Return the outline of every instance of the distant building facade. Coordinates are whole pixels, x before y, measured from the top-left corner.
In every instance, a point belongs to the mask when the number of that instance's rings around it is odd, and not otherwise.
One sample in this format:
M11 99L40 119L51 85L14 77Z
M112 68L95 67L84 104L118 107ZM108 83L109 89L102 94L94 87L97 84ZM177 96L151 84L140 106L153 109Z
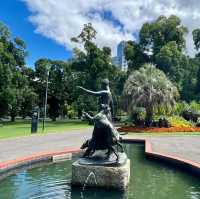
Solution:
M128 70L128 66L127 62L125 58L124 51L126 44L126 42L124 41L122 41L118 44L117 49L117 56L112 58L112 63L118 67L123 71L127 71Z

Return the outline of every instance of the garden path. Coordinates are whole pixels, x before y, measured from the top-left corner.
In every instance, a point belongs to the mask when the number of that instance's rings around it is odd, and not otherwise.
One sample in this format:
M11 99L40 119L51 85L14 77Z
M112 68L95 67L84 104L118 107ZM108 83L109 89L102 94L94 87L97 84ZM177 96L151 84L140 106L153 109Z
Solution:
M68 132L62 133L55 133L40 135L36 134L31 136L14 138L8 139L0 140L0 163L6 161L11 160L22 157L42 152L50 152L62 150L68 148L79 148L84 141L85 140L90 137L92 132L92 128L85 128L81 130L72 130ZM124 135L123 138L140 139L145 138L149 140L151 144L153 152L157 152L166 154L170 155L189 160L195 162L200 163L200 136L182 136L184 135L178 136L153 136L143 137L139 135L129 133L128 135Z
M200 135L170 135L172 136L167 135L155 136L156 135L148 136L141 136L129 133L128 135L123 136L124 138L133 139L145 139L149 140L151 144L151 148L152 152L165 154L166 155L172 156L191 161L200 164Z

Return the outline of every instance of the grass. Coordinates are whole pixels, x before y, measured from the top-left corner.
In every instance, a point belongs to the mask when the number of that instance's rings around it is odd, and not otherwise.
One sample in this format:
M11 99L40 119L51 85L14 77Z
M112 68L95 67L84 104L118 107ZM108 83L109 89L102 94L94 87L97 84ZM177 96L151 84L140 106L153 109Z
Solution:
M36 134L44 135L50 133L60 133L65 132L70 130L81 129L89 127L90 126L86 123L88 122L77 121L73 120L75 121L58 121L54 122L48 121L45 124L45 129L43 133L42 128L42 122L39 122L38 133ZM31 122L29 121L17 121L15 122L5 122L2 127L1 125L0 128L0 139L11 138L23 136L28 136L32 135L31 132ZM128 135L140 137L162 136L193 136L200 135L200 132L173 132L175 133L169 132L165 132L167 133L161 132L162 133L157 132L153 133L154 132L141 132L137 133L131 132Z
M0 139L17 137L22 136L27 136L32 135L31 132L31 121L18 121L14 122L7 122L0 126ZM86 122L78 121L58 121L54 122L49 121L45 122L45 129L43 133L42 128L42 122L39 123L38 130L38 134L57 133L55 132L61 133L70 130L80 129L89 127L89 126Z

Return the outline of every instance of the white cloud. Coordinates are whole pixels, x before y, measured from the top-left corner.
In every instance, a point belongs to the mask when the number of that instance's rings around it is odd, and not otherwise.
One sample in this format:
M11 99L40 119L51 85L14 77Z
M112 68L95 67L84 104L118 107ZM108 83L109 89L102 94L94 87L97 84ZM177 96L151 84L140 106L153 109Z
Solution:
M190 33L186 36L187 44L187 49L190 54L194 54L194 50L191 32L194 28L200 27L200 0L142 0L78 0L22 0L25 2L32 13L29 19L36 27L36 32L54 40L68 49L72 49L74 45L70 40L70 38L79 34L84 24L91 21L98 33L96 42L101 47L106 45L111 47L114 53L116 50L116 45L122 40L135 39L132 33L138 32L144 22L151 21L162 15L168 16L174 14L180 17L184 25L188 26ZM115 23L110 18L104 17L103 12L107 12L111 13L113 18L120 23Z

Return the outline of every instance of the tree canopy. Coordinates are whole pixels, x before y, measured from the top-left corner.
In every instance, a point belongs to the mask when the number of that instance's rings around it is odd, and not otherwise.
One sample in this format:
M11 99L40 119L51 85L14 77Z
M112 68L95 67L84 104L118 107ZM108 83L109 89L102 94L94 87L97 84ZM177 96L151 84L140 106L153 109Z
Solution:
M18 114L24 118L31 115L32 108L39 105L42 117L43 112L47 75L49 84L48 93L48 115L53 121L59 116L80 117L83 110L96 112L96 102L95 98L83 95L77 90L77 85L96 90L100 88L101 79L109 78L116 108L120 106L123 101L122 97L123 88L126 90L128 83L131 84L131 78L138 82L141 88L140 93L142 98L146 90L143 87L146 80L151 86L152 81L144 72L149 73L150 70L154 76L158 75L158 82L162 82L177 88L180 95L180 99L189 102L193 100L200 100L200 55L199 51L200 47L200 28L196 28L192 33L195 48L197 52L194 58L188 55L185 48L186 44L185 37L188 31L177 16L172 15L168 17L164 16L159 16L156 20L143 24L139 32L138 41L127 41L124 52L129 68L127 73L121 71L112 64L112 57L111 48L107 46L99 48L95 42L96 37L98 33L94 28L91 23L84 24L83 28L78 35L71 38L72 42L78 43L79 48L73 48L74 57L67 61L54 60L43 58L36 61L34 70L26 65L25 60L26 56L28 55L25 42L19 37L13 38L9 29L2 23L0 23L0 117L6 116L10 116L13 121ZM162 100L162 94L166 95L171 92L161 83L161 85L153 84L152 86L159 90L160 95L155 94L159 100L154 99L156 107L160 103L166 103ZM146 63L153 63L153 65L143 65ZM140 78L144 78L144 80L139 81ZM164 88L168 93L163 92ZM139 92L137 89L133 92ZM139 75L140 71L143 74ZM156 86L163 86L162 88ZM146 101L145 104L150 103Z

